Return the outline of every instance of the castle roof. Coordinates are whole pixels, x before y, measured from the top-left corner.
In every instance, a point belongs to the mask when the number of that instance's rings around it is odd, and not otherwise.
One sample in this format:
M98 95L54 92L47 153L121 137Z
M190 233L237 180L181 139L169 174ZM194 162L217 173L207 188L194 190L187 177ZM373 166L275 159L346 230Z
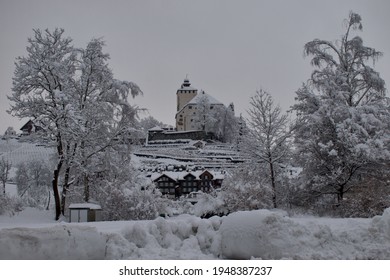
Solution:
M186 104L176 113L176 116L184 110L187 106L192 105L196 105L201 104L201 103L205 98L209 104L212 105L223 105L223 103L219 101L210 95L202 91L203 92L199 93Z
M196 88L192 87L191 88L191 84L187 78L186 78L178 91L187 90L197 90Z
M203 92L199 93L185 105L195 105L199 104L204 100L206 99L209 104L212 105L223 105L223 103L219 101L210 95L202 91Z

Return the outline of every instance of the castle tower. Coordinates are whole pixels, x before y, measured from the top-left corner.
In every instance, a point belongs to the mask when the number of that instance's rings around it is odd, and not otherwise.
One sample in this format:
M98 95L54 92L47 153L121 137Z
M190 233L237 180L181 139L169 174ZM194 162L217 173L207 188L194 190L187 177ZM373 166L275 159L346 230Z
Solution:
M197 95L197 89L191 87L191 83L190 83L188 78L186 78L181 86L177 91L176 96L177 94L177 112L178 112L190 101Z

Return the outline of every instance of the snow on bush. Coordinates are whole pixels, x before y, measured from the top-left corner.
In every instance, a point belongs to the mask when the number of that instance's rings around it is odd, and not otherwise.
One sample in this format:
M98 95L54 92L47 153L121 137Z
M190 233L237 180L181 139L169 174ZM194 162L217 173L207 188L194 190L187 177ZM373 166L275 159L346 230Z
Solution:
M16 197L10 196L7 194L5 195L0 195L0 215L2 215L7 214L12 216L13 215L17 212L19 212L23 210L23 205L20 199Z

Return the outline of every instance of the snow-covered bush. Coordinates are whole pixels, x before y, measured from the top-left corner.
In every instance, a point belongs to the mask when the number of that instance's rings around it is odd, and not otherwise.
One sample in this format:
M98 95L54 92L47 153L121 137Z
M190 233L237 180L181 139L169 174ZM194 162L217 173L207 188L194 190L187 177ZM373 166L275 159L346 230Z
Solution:
M315 190L306 186L307 187L300 187L301 180L294 181L291 186L290 207L289 211L293 213L304 212L321 216L346 217L356 218L357 217L366 218L381 214L385 209L390 207L390 189L386 180L379 178L372 177L364 180L360 185L355 187L350 191L345 194L342 201L338 201L334 194L313 195Z
M0 215L6 214L13 215L17 212L19 212L23 210L23 204L20 199L15 197L11 197L7 195L0 195Z
M336 215L343 217L362 217L366 218L371 217L382 214L385 209L390 207L390 189L388 185L382 182L378 182L377 180L371 179L364 184L360 187L355 188L353 192L346 194L343 202L336 210Z
M201 216L217 215L226 214L238 211L253 210L267 208L272 208L272 188L263 182L262 182L261 178L253 179L256 178L255 174L248 175L248 170L235 170L233 174L226 177L221 188L214 190L209 194L205 194L201 196L197 204L194 205L194 214Z
M36 160L28 163L23 163L18 166L16 172L15 180L17 185L17 191L19 196L23 202L26 206L35 207L44 207L49 208L50 199L51 191L50 193L51 181L52 177L48 166L45 162Z
M166 205L166 201L161 196L161 194L157 188L153 185L143 186L127 182L124 186L120 187L116 186L106 186L100 197L99 202L102 206L103 210L103 218L106 220L147 220L154 219L161 214L166 212L164 208Z

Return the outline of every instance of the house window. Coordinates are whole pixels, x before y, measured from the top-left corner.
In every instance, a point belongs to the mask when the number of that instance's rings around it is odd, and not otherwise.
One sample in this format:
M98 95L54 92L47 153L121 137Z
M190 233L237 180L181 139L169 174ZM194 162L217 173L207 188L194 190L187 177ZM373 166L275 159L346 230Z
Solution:
M210 106L211 111L214 107L215 106Z
M192 106L189 106L189 109L192 109Z

